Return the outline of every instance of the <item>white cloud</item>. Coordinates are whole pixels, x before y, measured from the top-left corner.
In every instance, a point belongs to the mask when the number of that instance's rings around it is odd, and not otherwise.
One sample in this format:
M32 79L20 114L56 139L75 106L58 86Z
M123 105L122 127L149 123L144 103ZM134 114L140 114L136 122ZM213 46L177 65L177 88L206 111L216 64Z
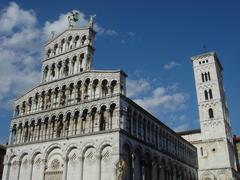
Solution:
M158 87L152 91L149 96L147 96L133 100L141 106L145 108L151 112L155 114L157 114L165 112L165 113L170 112L181 110L185 108L186 108L186 102L188 98L188 94L186 93L181 92L177 92L170 87Z
M41 40L41 34L39 30L36 25L36 19L35 14L31 11L26 11L22 9L15 3L10 3L8 7L1 11L0 18L0 27L4 27L0 29L1 36L0 41L0 65L0 107L3 108L7 108L9 107L8 103L11 98L21 93L25 90L29 88L39 80L40 74L38 67L40 55L39 48Z
M164 65L163 67L165 70L169 70L174 68L178 66L180 66L180 64L176 63L178 62L173 61L169 62L169 63Z
M136 97L140 94L144 94L142 93L149 91L150 87L150 84L147 80L143 79L135 80L131 79L127 79L127 96L130 97Z
M20 8L16 3L12 2L11 2L8 7L2 10L1 15L0 22L1 26L0 31L2 33L12 33L15 28L17 29L26 28L30 28L36 25L36 18L34 13L32 10L26 11Z

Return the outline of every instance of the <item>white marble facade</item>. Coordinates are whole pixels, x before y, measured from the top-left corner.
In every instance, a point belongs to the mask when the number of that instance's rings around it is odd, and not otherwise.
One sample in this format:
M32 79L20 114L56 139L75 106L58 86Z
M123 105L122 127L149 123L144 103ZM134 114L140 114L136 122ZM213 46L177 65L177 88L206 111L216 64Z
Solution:
M94 51L93 44L95 33L91 24L84 28L70 28L49 41L44 48L46 56L43 62L41 83L36 87L20 97L14 102L14 116L11 122L9 143L5 158L3 180L161 180L197 180L197 163L196 148L135 103L125 96L126 92L126 74L121 70L112 71L92 70L92 60Z

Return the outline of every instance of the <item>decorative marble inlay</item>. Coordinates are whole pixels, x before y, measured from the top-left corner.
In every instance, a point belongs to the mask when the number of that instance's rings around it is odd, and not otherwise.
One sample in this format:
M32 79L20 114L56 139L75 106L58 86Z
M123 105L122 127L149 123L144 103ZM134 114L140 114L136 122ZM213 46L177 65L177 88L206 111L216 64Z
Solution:
M102 159L105 160L109 160L110 158L110 153L111 152L107 151L103 154Z
M74 153L71 157L70 159L73 161L76 161L77 157L78 156Z
M60 165L60 163L58 159L54 159L51 164L51 168L55 170L59 169Z
M37 166L40 166L41 162L41 160L42 159L38 158L35 163Z

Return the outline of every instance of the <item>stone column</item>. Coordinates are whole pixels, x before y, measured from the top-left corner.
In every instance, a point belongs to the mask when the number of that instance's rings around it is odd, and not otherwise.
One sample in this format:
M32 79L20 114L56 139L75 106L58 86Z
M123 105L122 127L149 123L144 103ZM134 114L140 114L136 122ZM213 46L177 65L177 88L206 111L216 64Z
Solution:
M45 180L45 171L46 167L47 159L42 159L43 163L43 169L42 167L43 171L42 173L43 175L43 179L41 180Z
M16 129L15 143L16 144L18 144L19 143L20 131L19 125Z
M35 112L37 107L36 106L36 99L34 97L32 104L32 112Z
M79 157L80 161L80 180L83 180L83 171L84 161L84 157L81 156Z
M37 122L35 125L35 128L33 132L33 139L31 140L35 141L38 141L40 136L39 132L40 128Z
M82 120L83 122L83 117L81 116L80 115L79 128L79 134L82 134L82 122L83 124Z
M98 180L101 180L101 159L102 157L100 153L98 156L97 154L98 164L99 162L98 166L99 164L98 171Z
M9 180L9 175L11 164L11 163L4 162L3 165L4 167L2 176L2 180Z
M32 180L32 175L33 171L32 173L33 169L34 160L31 160L29 161L30 165L30 176L29 180Z
M39 95L38 100L38 104L37 111L43 110L41 109L42 105L42 97L43 96Z
M47 72L46 81L46 82L50 81L50 67Z
M67 119L63 118L63 132L62 133L63 137L67 137L68 135L66 131L67 131L66 127L67 129Z
M50 119L49 118L48 127L48 139L51 139L52 137L52 123Z
M70 96L70 87L67 87L65 93L65 97L66 97L65 101L65 105L69 105L71 101Z
M57 64L56 63L55 72L55 79L58 79L59 75L59 69Z
M21 127L20 134L18 139L18 143L22 143L23 135L23 131L24 131L23 127Z
M68 169L68 165L69 159L67 156L64 160L64 165L63 176L63 180L67 180Z
M75 122L75 118L73 114L70 120L71 124L70 122L70 132L71 130L70 134L73 135L74 135L74 130Z
M78 117L77 122L77 129L76 127L77 131L76 134L80 134L80 130L81 126L80 128L81 123L81 119L80 112L78 116L77 119Z
M113 113L112 126L113 129L118 128L120 128L120 109L118 108L119 109L114 109Z
M52 137L53 139L56 138L57 130L57 121L58 121L56 117L54 120L54 126L52 128L52 132L53 136Z
M80 71L79 68L79 57L77 57L75 63L74 73L78 73Z
M75 101L76 99L75 94L76 96L76 91L75 93L76 90L73 86L72 93L70 98L71 100L71 104L73 104L77 101Z
M18 161L17 164L18 165L17 169L18 167L17 172L17 180L19 180L20 173L21 165L21 161Z
M97 111L95 114L94 128L94 132L96 132L100 130L100 118L101 114L100 116L100 111Z

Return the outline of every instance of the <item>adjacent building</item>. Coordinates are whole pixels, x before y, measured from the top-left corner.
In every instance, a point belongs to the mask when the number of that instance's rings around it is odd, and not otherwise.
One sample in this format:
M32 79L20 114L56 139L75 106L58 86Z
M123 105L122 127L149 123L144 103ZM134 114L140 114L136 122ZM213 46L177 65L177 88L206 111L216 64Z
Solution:
M6 151L6 147L5 146L0 144L0 180L2 178L3 170L4 165L3 167L4 160L4 158Z
M197 149L191 144L126 96L126 80L127 76L122 70L92 70L93 55L95 50L93 46L95 34L92 17L88 24L85 28L74 28L71 21L69 28L49 41L44 48L45 58L42 63L42 74L41 83L17 99L14 103L14 116L11 121L9 144L5 158L3 180L116 180L157 180L161 179L168 180L176 179L181 180L196 180L198 176L197 171L198 166L197 157ZM73 14L68 19L74 19Z
M235 150L236 155L237 165L238 172L240 172L240 136L238 136L234 135L234 139L232 140L234 140Z
M195 146L198 151L198 157L199 169L198 174L200 180L231 180L240 179L239 173L237 170L237 161L235 151L235 146L233 140L226 99L223 83L223 76L222 74L223 68L215 52L209 52L192 57L195 79L197 95L200 124L200 129L192 130L178 133L184 138Z

